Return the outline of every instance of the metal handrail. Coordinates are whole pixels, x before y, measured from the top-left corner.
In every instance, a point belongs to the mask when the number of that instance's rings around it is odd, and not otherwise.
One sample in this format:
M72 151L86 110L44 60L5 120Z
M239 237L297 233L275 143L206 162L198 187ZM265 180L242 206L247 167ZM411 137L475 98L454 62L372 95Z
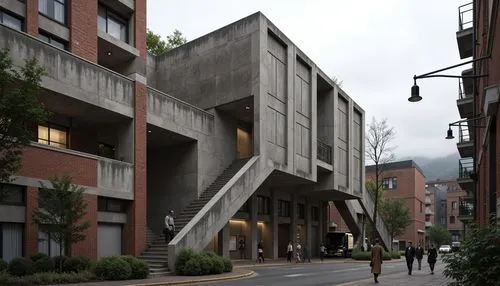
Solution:
M473 158L463 158L459 159L459 179L470 179L470 175L472 174L473 170Z
M332 146L329 145L325 142L318 139L317 142L317 159L318 159L325 162L329 164L332 164Z
M458 82L458 99L464 99L472 97L472 94L468 94L466 91L463 81L463 79L459 79Z
M469 217L473 216L474 210L474 205L472 200L468 198L464 198L460 197L459 200L459 216Z
M473 22L472 17L473 19L473 4L471 1L470 3L459 6L458 11L459 9L459 31L474 27L473 26Z
M459 124L459 143L467 143L471 142L471 139L469 131L467 124Z

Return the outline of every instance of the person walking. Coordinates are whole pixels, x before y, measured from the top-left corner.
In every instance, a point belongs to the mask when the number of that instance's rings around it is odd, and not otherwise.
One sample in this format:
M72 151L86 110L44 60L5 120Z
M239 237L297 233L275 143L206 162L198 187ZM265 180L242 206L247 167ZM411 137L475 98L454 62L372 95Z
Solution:
M428 257L427 261L429 265L431 270L431 274L433 275L434 273L434 269L438 254L437 255L437 251L433 244L431 244L431 246L428 250Z
M287 247L287 262L291 263L292 262L291 258L292 260L293 250L293 245L292 241L290 241Z
M244 259L246 258L245 251L245 243L243 239L240 239L239 243L240 259Z
M258 247L258 256L257 260L259 263L261 260L263 264L264 262L264 257L263 252L264 250L263 245L263 241L262 239L259 243L257 249Z
M424 254L424 250L420 243L419 243L415 251L415 256L417 260L418 264L418 270L421 270L421 264Z
M405 255L408 271L408 275L412 275L412 269L415 256L415 249L412 245L412 243L413 242L409 241L409 245L405 250Z
M175 230L174 215L174 211L172 210L171 209L165 218L164 223L164 228L165 242L168 243L172 240L175 235Z
M297 242L296 249L296 263L302 262L301 261L301 254L302 248L300 244L300 243Z
M381 265L383 262L382 255L383 257L383 252L382 248L379 244L379 239L375 237L375 246L374 244L372 248L371 246L370 261L371 273L373 274L375 283L379 283L378 278L381 272Z
M323 262L325 254L326 254L326 248L323 243L321 243L320 248L320 261Z

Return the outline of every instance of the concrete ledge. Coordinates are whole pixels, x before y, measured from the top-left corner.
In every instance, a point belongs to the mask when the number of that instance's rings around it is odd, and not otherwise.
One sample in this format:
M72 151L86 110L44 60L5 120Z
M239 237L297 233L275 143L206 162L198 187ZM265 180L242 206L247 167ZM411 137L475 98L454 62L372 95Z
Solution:
M233 280L245 278L252 276L256 273L255 272L250 270L240 274L231 275L219 277L215 276L207 278L192 278L184 280L173 281L155 282L140 284L130 284L130 286L151 286L174 285L178 285L209 282L228 280ZM218 274L221 275L225 275L223 274ZM200 277L202 276L198 276L196 277Z

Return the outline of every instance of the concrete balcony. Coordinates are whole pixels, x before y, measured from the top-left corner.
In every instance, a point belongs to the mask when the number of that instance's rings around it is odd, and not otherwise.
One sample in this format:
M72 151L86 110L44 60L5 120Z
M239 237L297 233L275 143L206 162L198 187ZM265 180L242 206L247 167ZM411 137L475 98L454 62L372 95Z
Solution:
M460 186L463 190L471 190L473 186L474 182L471 176L473 176L473 166L474 162L472 157L467 157L469 158L465 158L459 159L459 175L457 179L457 181Z
M46 74L42 79L42 87L53 92L121 114L131 118L133 117L134 95L134 82L130 79L119 74L55 47L37 39L22 32L0 25L0 48L9 50L15 66L23 66L25 61L34 57L45 70Z
M459 140L457 144L457 148L461 157L464 158L468 157L472 157L474 152L473 143L472 139L469 133L468 125L465 123L464 125L460 124L459 127Z
M473 23L472 19L473 15L473 6L472 2L470 3L459 6L459 25L457 33L456 31L457 42L459 50L460 58L462 59L467 58L472 56L473 38Z
M318 169L323 172L333 172L333 168L332 163L333 160L332 155L332 146L327 144L326 142L319 140L317 140L317 161Z
M121 40L114 37L103 31L98 29L98 58L99 64L108 67L115 67L117 63L124 63L129 62L135 58L140 56L139 50L133 46Z
M457 100L457 105L459 113L461 118L469 118L473 116L473 91L472 85L473 87L473 82L469 79L459 80L459 88L458 90L459 96ZM462 75L470 75L472 70L467 70L462 73Z

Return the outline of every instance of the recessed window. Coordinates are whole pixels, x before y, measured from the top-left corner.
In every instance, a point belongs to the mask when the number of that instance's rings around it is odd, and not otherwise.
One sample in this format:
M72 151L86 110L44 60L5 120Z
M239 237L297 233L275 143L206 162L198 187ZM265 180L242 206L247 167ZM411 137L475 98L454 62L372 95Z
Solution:
M311 208L311 219L314 221L319 221L319 208L314 206L312 207Z
M66 1L64 0L39 0L39 12L44 15L54 20L63 24L67 23L66 22Z
M278 203L278 215L281 217L290 217L290 203L291 202L287 201L280 200Z
M271 212L270 203L270 199L269 197L261 196L257 196L257 202L258 210L258 214L263 215L269 215Z
M25 205L25 187L23 186L8 184L0 184L0 192L2 195L2 197L0 197L0 204L7 205Z
M40 31L38 35L38 38L43 41L48 43L58 48L65 50L67 50L67 44L65 41L46 33Z
M39 231L38 236L38 251L51 257L59 256L60 254L60 245L51 234L45 233L41 231ZM65 254L65 250L63 246L63 255Z
M105 7L100 5L98 8L98 20L97 18L98 29L102 30L102 31L107 33L115 38L128 43L128 21L114 13Z
M62 148L68 148L67 140L68 142L67 133L67 129L63 127L49 124L48 126L44 126L40 125L38 127L38 138L37 142L39 143L57 147Z
M384 189L396 189L397 187L397 178L395 177L391 177L389 178L384 178L383 181L383 185Z
M298 209L298 218L301 219L305 219L305 205L303 204L299 204L297 205Z
M123 200L115 199L104 197L99 197L98 200L98 211L109 212L117 212L122 213L126 212L127 208L127 201Z
M455 216L450 216L450 224L455 224Z
M116 149L115 146L109 144L103 143L99 143L98 146L97 155L103 157L113 159L115 159L115 153Z
M3 11L0 11L0 20L3 25L4 23L4 25L17 30L23 30L23 20L20 19L10 14Z
M454 201L452 203L452 209L457 209L457 203L458 202Z

